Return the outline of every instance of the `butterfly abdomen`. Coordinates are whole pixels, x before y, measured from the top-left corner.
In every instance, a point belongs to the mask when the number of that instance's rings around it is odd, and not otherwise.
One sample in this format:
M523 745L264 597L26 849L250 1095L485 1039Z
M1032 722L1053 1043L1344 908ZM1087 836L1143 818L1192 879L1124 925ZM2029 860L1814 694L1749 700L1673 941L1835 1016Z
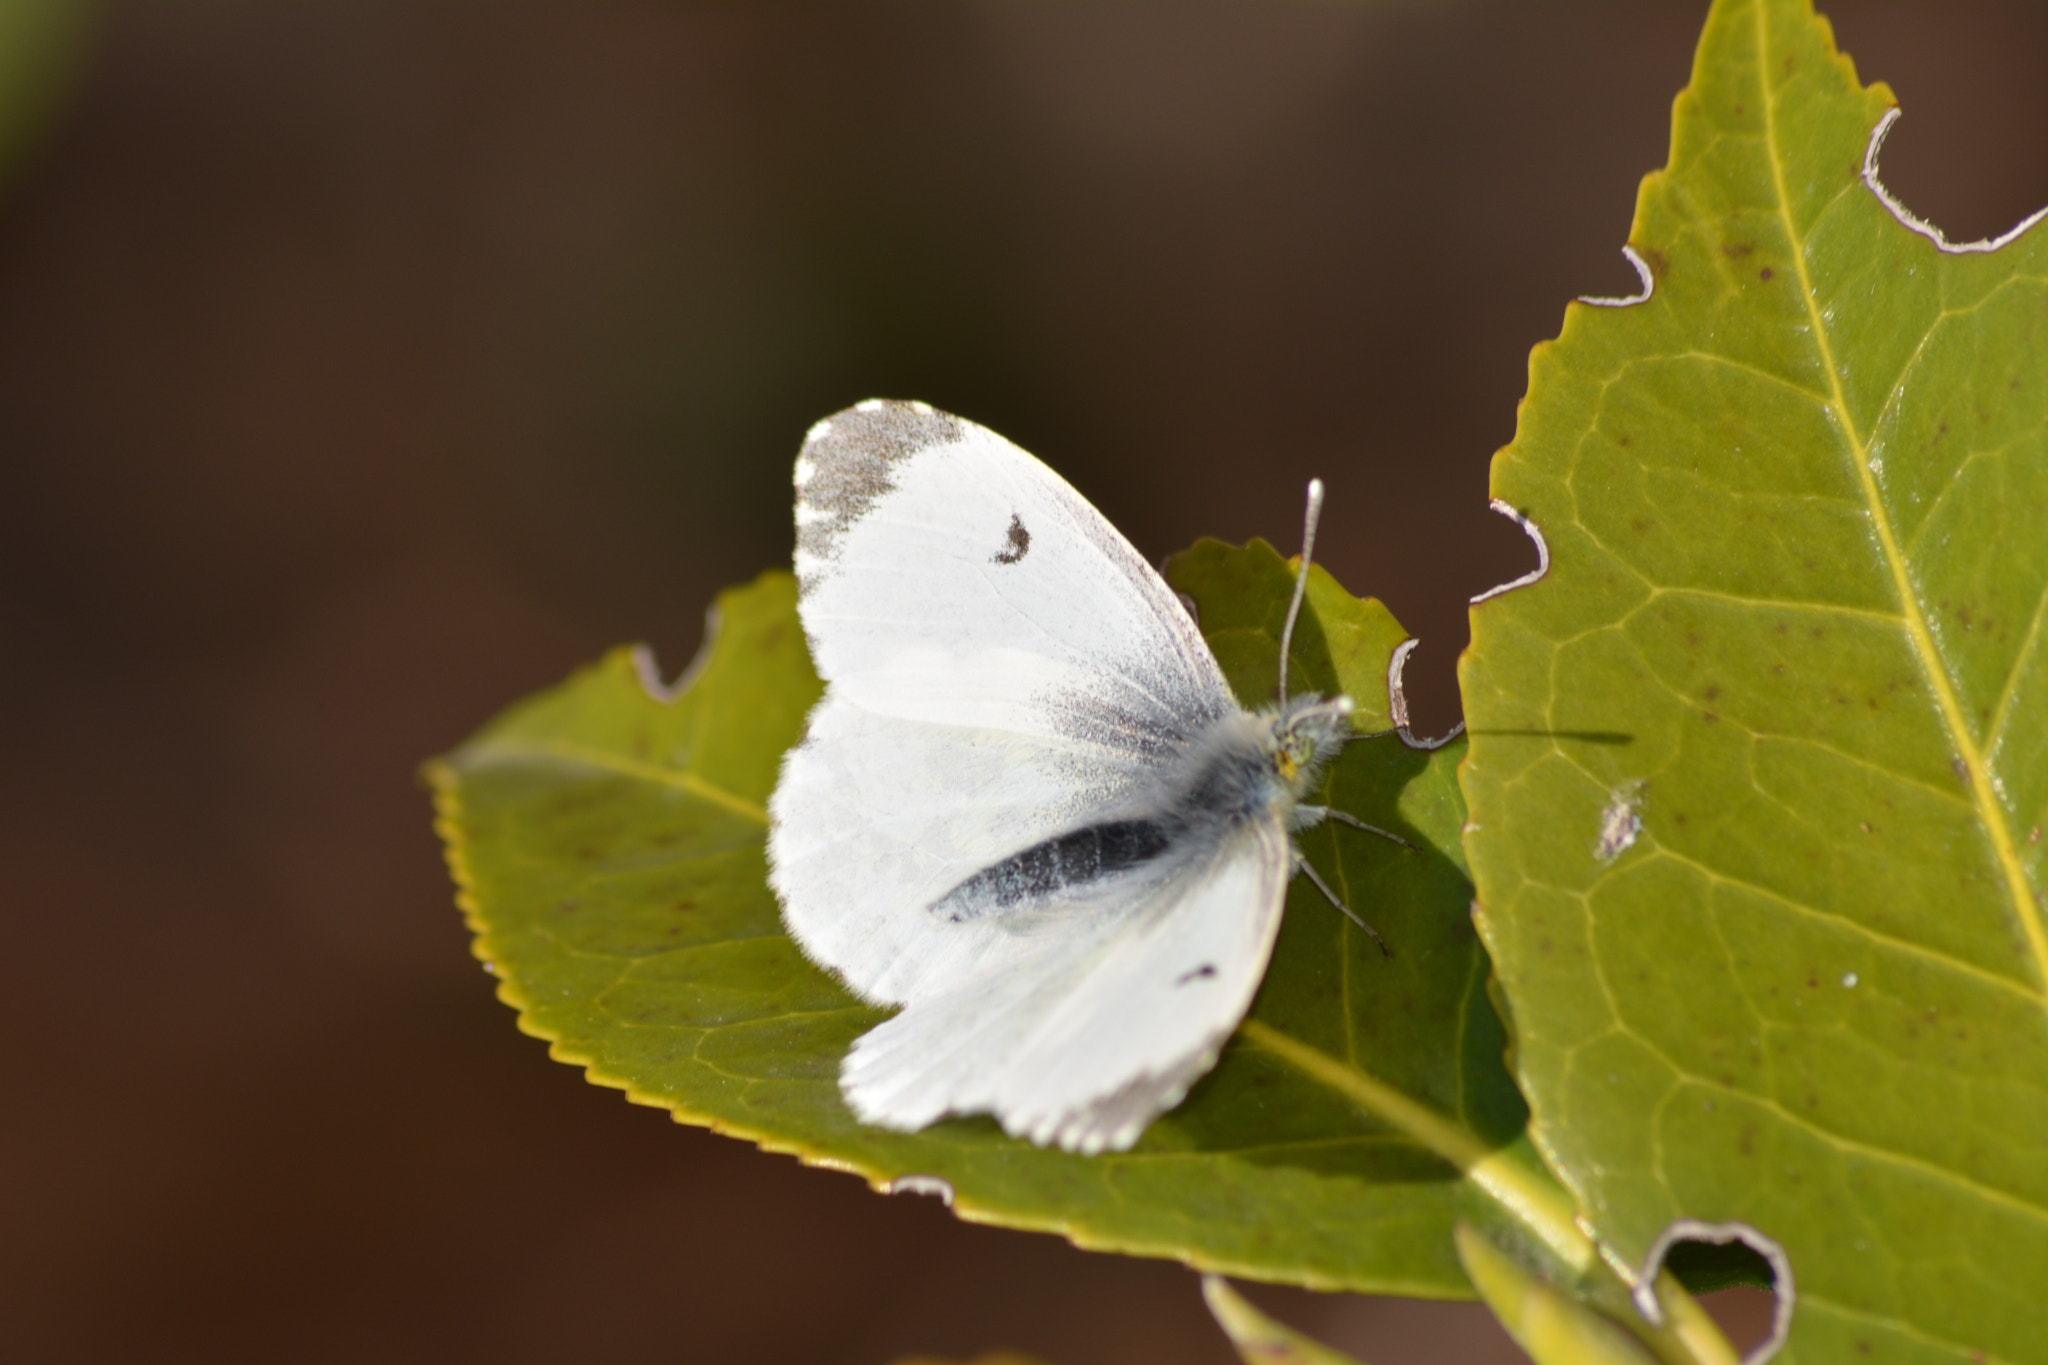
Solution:
M1269 725L1243 712L1213 722L1151 793L1136 794L1143 816L1098 822L1061 833L992 864L952 889L931 907L936 916L955 923L1052 905L1081 895L1111 878L1137 873L1165 859L1204 855L1230 830L1248 820L1284 813L1294 805L1294 790L1275 768Z
M1073 830L1042 842L986 868L952 890L932 907L935 914L954 922L1052 901L1114 876L1136 870L1162 855L1173 843L1174 830L1157 819L1107 821Z

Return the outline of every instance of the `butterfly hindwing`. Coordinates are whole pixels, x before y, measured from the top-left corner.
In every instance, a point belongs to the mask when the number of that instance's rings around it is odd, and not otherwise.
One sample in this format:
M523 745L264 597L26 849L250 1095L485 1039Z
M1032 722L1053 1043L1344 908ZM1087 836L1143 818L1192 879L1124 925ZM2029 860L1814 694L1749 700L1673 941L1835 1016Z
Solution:
M842 1071L842 1086L857 1115L895 1127L919 1127L948 1113L990 1111L1011 1134L1086 1152L1129 1147L1156 1113L1174 1104L1208 1068L1248 1007L1264 972L1279 924L1293 853L1277 818L1245 825L1214 847L1192 850L1162 875L1104 889L1103 905L1082 905L1049 925L1022 928L1012 952L994 954L935 998L920 1001L856 1041Z

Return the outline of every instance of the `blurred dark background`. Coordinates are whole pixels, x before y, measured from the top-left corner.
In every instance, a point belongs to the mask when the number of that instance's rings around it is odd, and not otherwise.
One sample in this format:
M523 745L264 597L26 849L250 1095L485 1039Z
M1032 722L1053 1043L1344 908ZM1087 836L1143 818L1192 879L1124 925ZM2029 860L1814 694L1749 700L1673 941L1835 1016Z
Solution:
M509 703L621 641L651 640L670 669L691 656L711 593L787 559L790 460L809 422L868 395L918 397L980 420L1050 461L1154 559L1203 534L1294 542L1307 477L1330 482L1324 561L1352 589L1380 595L1426 643L1410 672L1427 729L1451 723L1466 597L1524 568L1524 542L1485 506L1488 455L1511 437L1530 345L1555 333L1569 298L1633 290L1623 244L1639 175L1659 165L1704 3L796 6L124 3L99 11L6 0L0 100L0 676L6 951L0 958L0 1357L17 1362L853 1362L1019 1346L1063 1365L1230 1360L1183 1267L1084 1254L1053 1238L962 1225L937 1206L673 1124L545 1059L469 956L414 769ZM1888 78L1907 106L1884 161L1891 186L1958 239L1996 232L2048 199L2048 13L2036 5L1839 3L1829 8L1865 79ZM1515 1358L1479 1310L1265 1290L1260 1301L1376 1363Z

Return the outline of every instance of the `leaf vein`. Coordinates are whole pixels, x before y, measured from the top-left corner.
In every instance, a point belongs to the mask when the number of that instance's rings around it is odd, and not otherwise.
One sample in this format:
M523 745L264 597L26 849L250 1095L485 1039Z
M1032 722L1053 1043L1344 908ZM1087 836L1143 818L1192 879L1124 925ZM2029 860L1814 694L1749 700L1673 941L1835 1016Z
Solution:
M1636 1031L1617 1015L1614 1028L1637 1043L1672 1072L1692 1084L1759 1107L1782 1123L1840 1151L1914 1172L1936 1182L1953 1186L2048 1226L2048 1208L2024 1196L1981 1181L1918 1156L1849 1137L1800 1114L1757 1090L1711 1077L1683 1065L1651 1039Z
M1918 590L1867 461L1867 446L1856 430L1838 362L1816 302L1805 237L1793 222L1777 123L1780 92L1764 79L1761 66L1758 73L1768 158L1779 214L1792 247L1791 260L1809 317L1811 334L1831 389L1829 404L1849 445L1853 472L1863 490L1873 530L1903 608L1908 637L1930 680L1942 721L1965 766L1979 817L2005 881L2012 914L2026 940L2037 985L2048 988L2048 932L1983 756L1971 735L1958 693L1920 606ZM1759 53L1771 50L1763 8L1753 10Z
M1887 934L1841 913L1810 904L1768 886L1728 874L1677 851L1659 841L1650 850L1651 856L1664 858L1693 871L1712 883L1757 895L1814 920L1844 928L1875 944L1951 971L2034 1004L2044 1003L2040 991L1915 941Z
M2016 656L1993 713L1984 742L1987 754L1996 755L2002 744L2005 726L2010 717L2011 704L2018 691L2019 681L2039 648L2043 637L2044 618L2048 618L2048 582L2044 584L2037 597L2027 633Z
M489 750L494 756L550 758L680 789L766 827L768 814L762 806L703 779L692 772L665 767L564 740L523 740L512 741L500 740L492 743Z
M1901 1317L1875 1312L1848 1304L1839 1299L1801 1289L1800 1294L1801 1305L1891 1330L1918 1343L1935 1348L1976 1365L2019 1365L2016 1361L2004 1356L1988 1354L1980 1346L1965 1342L1961 1343L1927 1333Z

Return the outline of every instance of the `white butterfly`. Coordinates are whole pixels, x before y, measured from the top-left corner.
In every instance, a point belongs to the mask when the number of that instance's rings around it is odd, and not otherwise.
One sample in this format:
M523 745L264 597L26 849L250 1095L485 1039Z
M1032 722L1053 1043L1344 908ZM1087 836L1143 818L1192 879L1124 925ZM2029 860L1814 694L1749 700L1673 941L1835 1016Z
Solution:
M896 1130L917 1130L948 1114L991 1112L1010 1134L1084 1153L1127 1148L1208 1069L1250 1005L1275 940L1288 881L1301 860L1291 833L1332 813L1301 798L1350 732L1350 699L1302 695L1256 713L1243 710L1176 594L1084 498L1044 465L990 431L922 404L868 401L813 426L795 466L799 610L825 693L784 764L771 804L771 880L796 943L868 1002L905 1008L857 1040L841 1067L841 1091L859 1119Z

